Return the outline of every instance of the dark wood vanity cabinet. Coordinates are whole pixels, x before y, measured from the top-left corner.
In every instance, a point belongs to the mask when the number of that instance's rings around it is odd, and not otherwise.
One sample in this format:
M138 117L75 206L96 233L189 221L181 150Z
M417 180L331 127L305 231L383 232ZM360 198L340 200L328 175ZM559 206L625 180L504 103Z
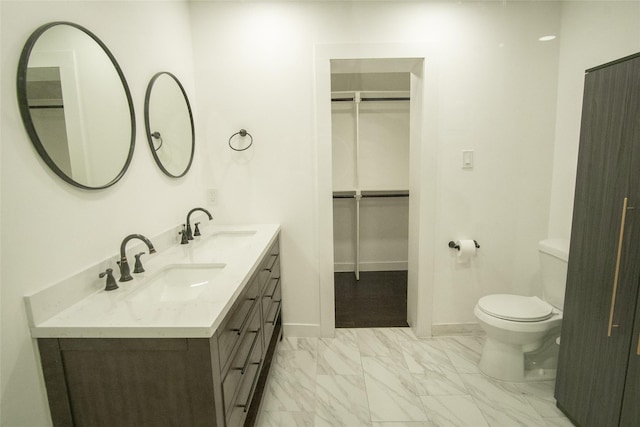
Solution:
M255 272L214 335L208 338L39 338L38 342L51 413L54 426L103 426L107 427L176 426L233 426L252 425L255 421L272 357L281 334L280 307L281 302L279 245L277 239L262 260Z
M639 301L640 271L640 53L587 71L585 85L569 261L555 396L559 407L579 426L640 426L640 305Z

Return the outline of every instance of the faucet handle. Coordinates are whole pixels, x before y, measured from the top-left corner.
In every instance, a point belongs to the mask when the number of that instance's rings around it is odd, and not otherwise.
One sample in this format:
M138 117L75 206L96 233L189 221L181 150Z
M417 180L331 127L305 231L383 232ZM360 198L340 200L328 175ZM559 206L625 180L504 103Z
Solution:
M193 225L195 226L193 235L196 236L201 236L200 229L199 231L199 226L200 222L197 222Z
M186 226L186 224L182 224L182 231L178 233L181 234L181 243L182 245L190 243L188 241Z
M141 273L145 271L141 262L140 257L146 252L141 252L135 255L134 254L135 259L135 263L133 273Z
M99 278L103 278L103 277L107 276L106 282L105 291L109 291L114 290L119 288L112 273L113 270L111 268L107 268L105 271L99 274Z

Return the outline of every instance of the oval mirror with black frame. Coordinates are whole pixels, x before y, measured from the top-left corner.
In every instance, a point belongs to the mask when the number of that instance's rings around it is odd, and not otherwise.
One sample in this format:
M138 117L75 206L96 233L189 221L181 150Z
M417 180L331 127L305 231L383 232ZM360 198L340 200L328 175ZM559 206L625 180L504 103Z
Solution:
M131 161L135 143L135 118L131 94L122 71L115 58L104 43L94 34L78 24L60 21L42 25L29 37L20 56L17 79L17 93L20 112L28 134L38 153L49 167L61 178L72 185L86 189L103 189L116 183L125 173Z
M147 88L145 100L145 119L147 136L151 151L159 167L166 175L176 178L184 176L190 168L193 160L195 142L193 116L189 101L184 88L176 76L168 72L159 72L153 76Z

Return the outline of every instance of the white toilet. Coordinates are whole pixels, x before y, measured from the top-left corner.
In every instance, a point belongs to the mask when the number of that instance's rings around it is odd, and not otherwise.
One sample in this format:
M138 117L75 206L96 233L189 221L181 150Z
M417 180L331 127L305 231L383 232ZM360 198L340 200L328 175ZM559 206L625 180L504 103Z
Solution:
M562 239L547 239L539 242L543 292L542 298L502 294L489 295L481 298L475 306L474 313L481 327L487 334L479 365L480 370L486 375L499 380L517 382L554 379L556 372L560 329L565 290L569 242Z

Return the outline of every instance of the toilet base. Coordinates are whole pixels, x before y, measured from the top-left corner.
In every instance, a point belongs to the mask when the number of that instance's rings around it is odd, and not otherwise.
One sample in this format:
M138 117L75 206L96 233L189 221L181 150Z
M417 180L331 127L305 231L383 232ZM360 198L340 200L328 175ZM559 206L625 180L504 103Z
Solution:
M494 379L510 382L520 382L553 380L556 376L558 346L555 342L555 337L552 333L546 341L537 349L529 352L525 352L522 345L507 344L487 337L484 346L479 364L479 368L482 373Z

